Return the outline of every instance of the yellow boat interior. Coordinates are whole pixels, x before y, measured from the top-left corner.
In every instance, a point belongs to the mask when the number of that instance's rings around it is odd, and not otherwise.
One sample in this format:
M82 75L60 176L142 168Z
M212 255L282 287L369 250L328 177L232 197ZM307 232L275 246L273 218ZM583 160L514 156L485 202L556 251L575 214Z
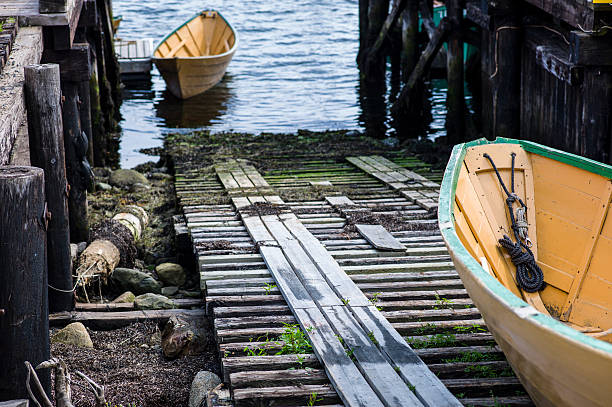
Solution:
M611 210L612 182L609 178L545 156L525 151L519 144L485 144L468 148L458 177L453 211L456 231L463 244L477 261L504 286L542 312L547 313L575 329L602 340L612 343L612 219ZM543 272L546 285L543 290L533 293L524 292L516 284L516 269L506 251L499 246L498 241L505 234L515 240L506 204L506 196L490 163L483 154L487 152L497 167L504 183L510 190L511 180L511 152L515 152L515 191L527 206L528 231L535 259Z
M235 34L231 27L220 14L215 11L203 11L192 19L187 22L166 37L154 52L154 57L159 58L169 58L202 57L218 55L222 54L231 50L235 43Z

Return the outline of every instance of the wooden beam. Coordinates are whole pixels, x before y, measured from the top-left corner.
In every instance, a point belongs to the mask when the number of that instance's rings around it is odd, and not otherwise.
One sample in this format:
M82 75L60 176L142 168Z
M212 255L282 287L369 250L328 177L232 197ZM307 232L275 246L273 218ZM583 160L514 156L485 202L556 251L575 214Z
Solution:
M26 65L39 63L42 55L42 31L40 27L23 27L19 31L15 41L15 48L11 54L8 63L0 77L0 104L3 108L0 118L0 165L7 164L12 147L21 125L25 119L25 103L23 87L24 74L23 70Z
M60 70L61 80L75 82L89 81L91 74L91 65L89 44L85 43L75 44L70 49L58 50L46 49L43 54L43 62L48 63L54 63L59 64Z
M67 10L66 0L39 0L39 13L65 13Z
M419 21L418 8L418 2L415 0L411 0L402 14L402 49L401 58L402 80L406 81L418 62L419 54L418 33L419 29L418 25Z
M70 12L65 13L67 21L65 25L48 26L44 26L44 31L46 47L47 49L51 48L57 50L63 50L70 49L72 46L78 24L83 2L83 0L75 0L74 6L70 10Z
M432 38L421 55L415 68L410 75L408 80L402 89L398 98L392 107L391 111L395 117L410 106L410 99L412 90L418 81L429 69L438 51L442 45L449 31L448 19L444 18L436 29Z
M575 64L593 66L612 66L612 32L602 35L592 35L579 31L571 31L569 36L570 48L570 62Z
M374 43L368 50L368 54L366 58L366 63L370 63L378 54L389 32L389 31L396 22L398 18L406 6L407 0L396 0L393 4L391 11L388 15Z

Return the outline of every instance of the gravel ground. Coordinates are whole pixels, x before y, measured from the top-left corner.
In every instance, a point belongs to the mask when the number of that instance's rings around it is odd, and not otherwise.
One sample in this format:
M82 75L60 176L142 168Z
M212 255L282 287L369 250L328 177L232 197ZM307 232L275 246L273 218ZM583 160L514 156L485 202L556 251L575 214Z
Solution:
M135 323L123 328L109 331L89 331L94 345L94 349L79 348L60 344L52 344L51 351L53 357L59 357L67 363L70 371L80 370L99 384L105 386L106 400L113 406L121 404L125 406L132 402L136 407L187 406L191 383L196 373L201 370L207 370L219 374L220 370L217 355L214 350L197 356L190 356L170 361L165 359L161 353L159 328L153 323ZM78 407L94 406L94 399L89 391L73 384L73 404Z

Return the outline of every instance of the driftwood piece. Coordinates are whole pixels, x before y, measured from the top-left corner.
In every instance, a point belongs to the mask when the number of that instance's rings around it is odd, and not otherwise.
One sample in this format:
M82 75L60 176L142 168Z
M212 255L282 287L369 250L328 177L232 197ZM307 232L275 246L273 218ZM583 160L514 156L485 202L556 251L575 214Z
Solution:
M92 231L92 241L79 257L79 264L76 272L78 285L86 286L95 280L105 282L114 269L120 265L127 267L132 267L136 252L134 241L140 237L148 221L148 217L144 209L133 204L124 208L110 220L102 222L99 226Z

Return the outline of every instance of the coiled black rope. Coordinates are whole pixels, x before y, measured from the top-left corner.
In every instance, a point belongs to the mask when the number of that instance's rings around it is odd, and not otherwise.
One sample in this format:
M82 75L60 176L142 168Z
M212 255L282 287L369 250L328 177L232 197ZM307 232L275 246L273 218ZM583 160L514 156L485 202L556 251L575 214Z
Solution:
M511 175L511 192L509 192L504 183L499 172L492 159L486 152L482 155L488 159L496 174L502 188L507 196L506 202L511 220L511 226L517 241L515 243L509 236L505 235L502 239L499 239L499 244L507 250L511 258L512 263L516 266L516 278L518 286L523 290L527 292L536 292L542 290L545 286L543 273L539 266L536 264L534 256L529 247L521 240L520 236L519 227L516 222L513 209L513 203L518 202L526 211L527 207L514 191L514 183L515 153L511 153L512 160Z

